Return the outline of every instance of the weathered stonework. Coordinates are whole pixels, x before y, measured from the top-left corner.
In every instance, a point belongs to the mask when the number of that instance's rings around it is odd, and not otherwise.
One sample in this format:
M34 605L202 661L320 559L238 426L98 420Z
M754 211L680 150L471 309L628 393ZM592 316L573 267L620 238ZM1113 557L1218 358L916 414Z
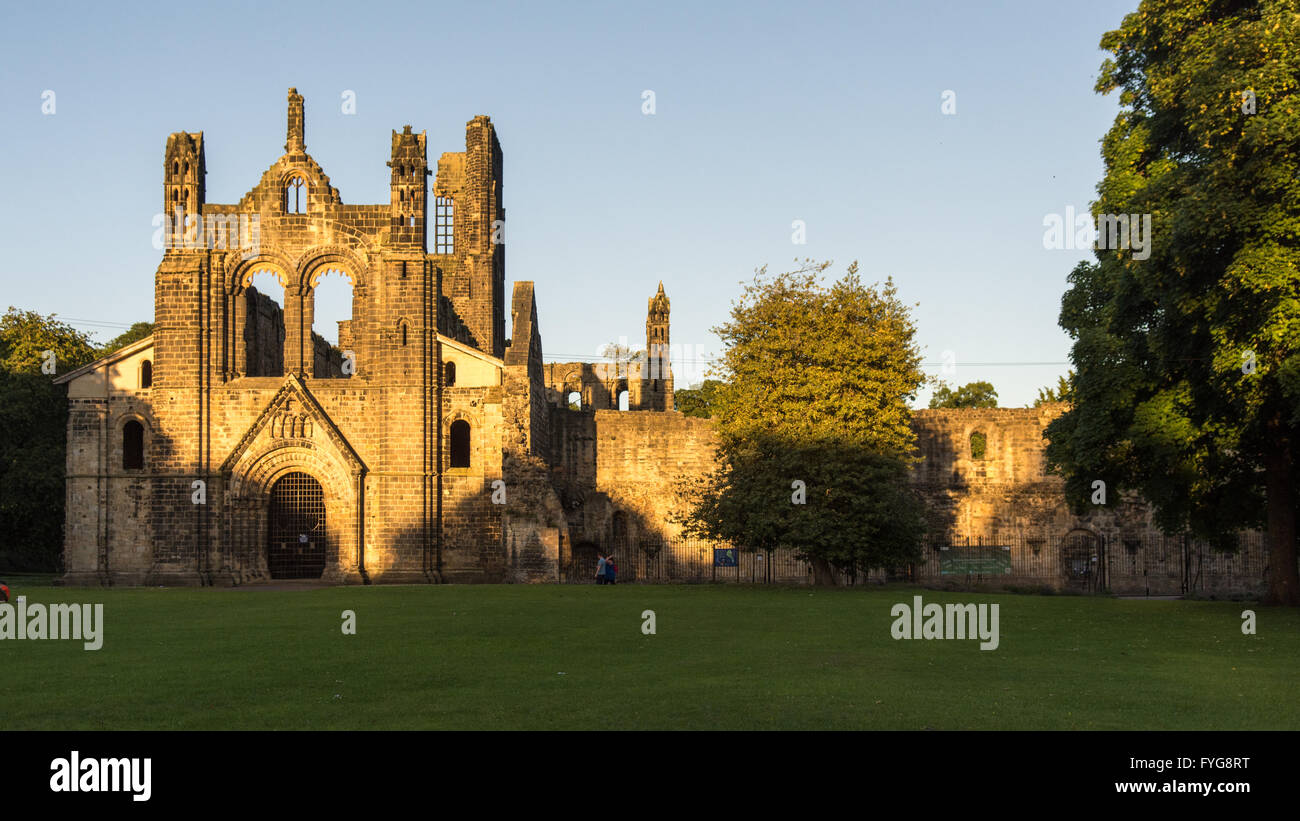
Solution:
M647 304L646 359L625 366L544 362L533 282L515 282L510 305L512 338L506 340L501 147L489 118L467 122L465 152L444 153L430 169L424 133L392 132L389 204L349 205L306 151L302 97L290 89L286 151L236 205L206 203L203 134L180 132L167 138L164 161L164 202L173 219L155 279L155 334L58 379L69 389L65 564L69 583L226 585L270 581L300 552L320 559L311 576L333 582L538 582L564 579L579 549L672 541L678 478L712 470L717 439L712 422L677 414L669 356L670 304L661 284ZM921 456L912 480L930 503L935 536L1046 538L1082 529L1105 535L1151 530L1147 507L1126 500L1080 518L1065 509L1060 479L1044 473L1042 430L1061 407L1019 410L918 411L914 416ZM353 287L352 318L340 323L337 347L313 331L315 288L327 272L343 273ZM257 273L271 273L286 289L283 307L250 284ZM982 435L983 454L971 453L972 434Z
M286 151L236 205L206 203L203 133L177 133L168 138L164 158L164 205L169 217L166 251L157 271L154 336L62 378L70 394L66 563L70 582L174 584L238 584L270 578L268 523L276 483L292 474L307 474L323 501L324 524L305 537L311 550L325 549L321 579L348 582L495 581L507 577L506 507L493 504L490 491L517 439L506 434L503 245L493 227L501 219L501 149L489 118L476 116L466 126L466 151L442 155L432 190L449 203L445 243L428 248L433 219L425 138L407 127L391 136L389 204L348 205L306 149L302 96L290 89ZM352 319L339 324L339 346L332 346L312 330L316 284L328 272L341 272L353 286ZM283 307L250 286L254 273L271 272L286 290ZM523 393L540 392L540 341L531 367L522 368ZM452 464L455 423L467 424L466 464ZM144 426L142 465L131 463L130 422ZM153 379L144 385L138 369L148 359ZM539 539L555 552L558 530Z

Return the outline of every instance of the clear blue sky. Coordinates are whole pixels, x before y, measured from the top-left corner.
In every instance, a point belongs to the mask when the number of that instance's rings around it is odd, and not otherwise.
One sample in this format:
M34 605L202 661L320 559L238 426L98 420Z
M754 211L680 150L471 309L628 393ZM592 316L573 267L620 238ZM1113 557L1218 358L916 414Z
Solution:
M306 98L306 146L348 203L387 203L389 133L405 124L428 131L430 156L463 149L464 123L478 113L492 116L504 149L509 280L535 280L546 358L593 358L601 344L621 338L643 345L646 302L661 279L672 302L672 340L705 359L721 347L709 329L721 321L757 265L785 271L798 258L832 259L837 273L856 258L868 282L892 275L914 310L929 371L939 374L945 350L956 358L952 383L991 380L1005 406L1023 406L1067 369L1062 365L984 365L975 363L1065 362L1070 344L1056 322L1067 273L1086 252L1043 249L1044 216L1088 207L1102 172L1098 143L1117 112L1117 100L1092 91L1103 55L1097 43L1137 2L894 2L890 3L352 3L6 4L0 15L0 242L6 251L1 302L69 318L104 341L118 330L81 321L127 324L153 315L153 216L161 210L163 148L170 131L205 131L208 202L235 203L283 151L286 89L294 85ZM698 368L675 362L679 386L699 379ZM806 221L807 244L792 244L792 221ZM956 115L941 114L943 91L956 92ZM656 114L642 115L642 91L655 91ZM341 113L343 91L356 92L356 115ZM56 112L42 115L42 92L55 91Z

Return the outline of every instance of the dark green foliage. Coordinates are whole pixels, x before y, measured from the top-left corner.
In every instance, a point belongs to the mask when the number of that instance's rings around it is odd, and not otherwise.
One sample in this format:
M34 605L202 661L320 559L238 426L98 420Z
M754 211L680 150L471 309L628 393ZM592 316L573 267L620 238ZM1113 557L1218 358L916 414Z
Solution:
M102 357L132 343L152 335L154 330L154 324L150 322L136 322L126 331L108 342L99 349L98 355Z
M54 317L11 308L0 320L0 569L56 570L61 556L65 506L66 432L68 413L66 388L52 383L55 376L80 367L95 358L94 349L87 337ZM41 373L44 351L55 353L56 375Z
M1047 428L1049 463L1064 476L1069 496L1078 509L1087 507L1092 481L1105 480L1112 500L1125 490L1137 491L1156 506L1159 525L1169 532L1189 531L1228 547L1237 528L1266 528L1270 536L1270 602L1300 605L1300 581L1296 561L1300 474L1300 182L1300 18L1295 1L1174 3L1145 1L1101 42L1114 56L1103 64L1097 91L1119 91L1122 109L1101 147L1106 169L1092 214L1150 214L1153 228L1148 259L1126 250L1098 250L1097 261L1078 264L1062 302L1060 323L1074 339L1072 408ZM1254 112L1242 110L1244 91L1254 94Z

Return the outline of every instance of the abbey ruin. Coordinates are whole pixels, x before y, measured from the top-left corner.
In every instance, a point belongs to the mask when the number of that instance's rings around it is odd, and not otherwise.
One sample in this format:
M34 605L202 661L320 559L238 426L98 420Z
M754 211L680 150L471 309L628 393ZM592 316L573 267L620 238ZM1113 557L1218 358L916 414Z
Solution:
M676 412L669 348L670 302L661 282L647 302L646 358L617 366L577 362L544 364L533 281L514 281L507 304L502 149L490 118L478 115L466 124L465 149L429 160L424 133L392 132L389 203L349 205L306 149L303 98L290 88L285 151L236 204L206 201L204 133L177 132L165 141L163 189L168 241L155 276L155 334L60 378L69 392L65 565L67 582L81 584L234 585L297 577L344 583L556 581L572 573L581 549L670 538L678 532L669 519L675 477L711 468L713 424ZM922 460L913 474L941 532L971 536L1015 533L1029 537L1150 527L1146 507L1118 505L1080 520L1066 509L1059 479L1045 473L1042 431L1061 406L1043 408L915 412ZM336 345L314 330L315 288L329 273L345 276L352 289L352 318L339 324ZM283 305L256 289L259 274L283 286Z

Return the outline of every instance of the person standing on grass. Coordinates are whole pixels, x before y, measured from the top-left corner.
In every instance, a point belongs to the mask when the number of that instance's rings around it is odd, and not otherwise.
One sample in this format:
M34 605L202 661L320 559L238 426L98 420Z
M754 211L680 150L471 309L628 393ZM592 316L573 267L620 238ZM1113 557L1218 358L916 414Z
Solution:
M605 584L616 584L617 568L613 555L612 554L606 558L605 569Z
M598 552L598 562L595 575L597 584L605 584L607 571L607 559L603 552Z

